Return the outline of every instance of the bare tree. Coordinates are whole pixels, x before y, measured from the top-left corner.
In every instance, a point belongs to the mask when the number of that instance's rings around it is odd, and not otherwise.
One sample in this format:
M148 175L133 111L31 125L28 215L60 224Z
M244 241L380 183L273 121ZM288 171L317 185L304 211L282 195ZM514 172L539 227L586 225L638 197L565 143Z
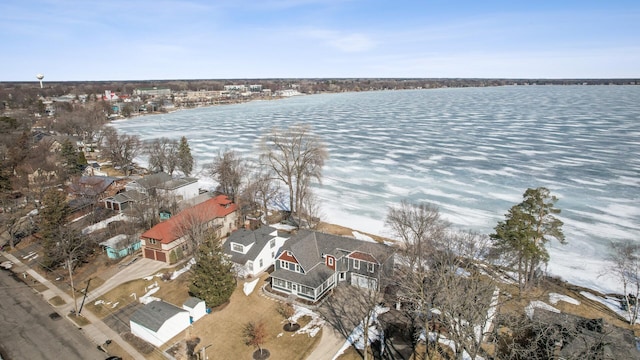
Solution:
M262 356L264 349L262 347L266 341L267 337L267 331L266 324L262 321L251 321L244 326L243 331L243 335L245 339L245 344L248 346L253 346L257 348Z
M178 164L178 142L164 137L162 138L158 138L145 143L144 151L148 156L149 167L151 171L160 172L165 172L172 174L175 170Z
M73 278L74 269L79 263L85 259L92 249L92 243L90 238L82 235L77 231L68 226L61 230L59 240L55 249L59 257L64 263L68 271L72 295L74 302L74 308L75 314L78 314L78 307L75 295L75 286Z
M322 140L313 134L308 126L300 125L295 125L286 130L275 129L261 139L261 159L264 164L273 170L275 177L286 185L289 191L289 210L293 213L298 213L304 202L307 187L311 185L313 181L321 182L323 165L328 158L326 146ZM297 218L300 220L300 213Z
M286 302L279 302L276 310L284 319L287 323L284 328L287 331L295 331L293 327L294 322L292 319L295 313L295 308L293 304L293 296L290 296Z
M311 229L316 229L319 224L320 224L322 216L322 212L319 200L315 194L311 192L311 189L307 189L304 198L301 209L299 213L303 214L307 227Z
M627 312L629 324L633 326L637 321L640 309L637 302L640 295L640 245L632 241L628 241L614 242L610 243L611 253L608 258L611 263L610 271L622 282L623 287L622 306Z
M497 309L499 297L499 291L493 278L484 274L479 267L480 261L486 254L489 245L488 238L474 233L459 233L452 233L441 243L437 244L431 258L429 269L424 280L424 286L432 295L432 315L436 313L446 337L455 343L455 353L457 359L462 359L465 351L471 359L476 359L480 355L481 347L490 333L492 322Z
M442 334L455 343L456 358L461 358L464 350L472 358L476 358L487 335L498 297L497 289L492 278L484 275L479 266L480 261L484 260L489 248L489 238L473 233L453 232L448 223L441 219L438 208L429 204L413 205L403 201L399 208L391 208L387 216L386 223L403 244L403 261L399 261L396 271L397 298L403 305L403 312L416 332L416 339L424 336L426 343L423 357L432 359L438 355L438 340Z
M242 202L248 205L252 208L257 207L261 208L264 214L268 213L270 204L281 195L280 189L274 181L273 176L269 173L268 169L257 169L248 178L246 187L242 193Z
M120 166L122 167L131 165L133 160L138 154L142 147L142 143L137 135L132 135L118 134L114 128L110 127L105 127L103 131L104 137L104 155L112 162L114 166Z
M443 237L450 225L448 222L441 218L438 208L434 205L429 203L413 204L403 200L398 207L390 207L385 220L385 224L391 231L393 236L401 241L404 255L408 262L409 269L415 269L422 266L422 262L435 242L439 242Z
M187 253L192 254L198 249L201 244L211 236L215 229L211 228L211 223L206 219L204 214L193 211L193 209L185 209L175 217L179 219L174 229L175 233L174 235L178 238L185 238L187 242ZM175 254L180 258L180 254Z
M236 197L239 195L241 187L245 179L247 168L245 160L236 152L232 150L226 150L223 152L219 152L210 165L208 171L209 175L218 182L217 190L227 195L232 201L236 201Z
M372 286L369 288L363 288L347 285L335 288L332 295L328 297L318 310L325 320L346 339L358 342L359 335L360 333L363 347L362 352L356 346L356 349L365 360L370 359L371 328L376 326L376 306L382 301L382 294Z

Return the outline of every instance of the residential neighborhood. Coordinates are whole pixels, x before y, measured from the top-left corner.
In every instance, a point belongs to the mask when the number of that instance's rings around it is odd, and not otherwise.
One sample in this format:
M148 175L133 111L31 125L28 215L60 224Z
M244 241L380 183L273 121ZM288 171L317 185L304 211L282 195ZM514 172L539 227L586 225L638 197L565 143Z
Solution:
M256 137L251 155L238 150L230 140L226 149L210 154L211 162L197 164L190 150L193 145L185 135L149 139L116 131L111 121L186 108L281 98L374 84L386 89L392 84L415 88L430 82L282 81L261 84L250 80L219 82L207 89L162 85L109 88L98 92L55 94L48 88L29 102L5 101L0 124L0 227L0 262L8 277L42 296L50 320L64 319L86 335L86 340L108 358L201 360L209 358L300 359L522 359L594 353L594 359L632 358L636 355L638 308L635 294L595 294L548 276L543 270L549 255L537 239L554 238L563 243L562 221L557 221L556 197L545 187L529 188L490 235L461 230L444 219L436 205L409 200L387 206L385 237L326 222L318 194L330 152L326 140L305 123L270 129ZM623 277L629 274L623 260L615 270ZM514 238L532 242L522 247ZM517 222L523 212L532 218ZM19 306L18 302L6 301L6 306ZM530 342L533 335L545 341ZM544 225L533 229L536 220Z

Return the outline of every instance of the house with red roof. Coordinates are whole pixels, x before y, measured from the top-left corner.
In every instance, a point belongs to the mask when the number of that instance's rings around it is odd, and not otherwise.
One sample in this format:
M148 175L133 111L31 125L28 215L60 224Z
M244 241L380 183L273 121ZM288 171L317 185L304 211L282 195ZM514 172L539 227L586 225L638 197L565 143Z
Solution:
M174 263L192 252L190 236L195 232L208 231L213 231L218 238L226 237L237 228L238 213L236 204L231 201L226 195L218 195L212 198L184 210L167 220L156 225L141 235L141 247L144 258L170 263Z
M392 278L393 273L395 249L384 244L318 232L301 230L284 244L280 253L275 260L274 271L270 276L272 289L285 295L291 295L310 302L316 302L323 298L332 289L342 283L363 288L382 290L388 285L387 281Z

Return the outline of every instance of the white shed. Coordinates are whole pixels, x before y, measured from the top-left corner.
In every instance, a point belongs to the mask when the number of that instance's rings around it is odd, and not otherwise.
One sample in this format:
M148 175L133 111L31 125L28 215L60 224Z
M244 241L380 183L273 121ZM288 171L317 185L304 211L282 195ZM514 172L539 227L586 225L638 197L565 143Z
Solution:
M189 297L184 303L182 307L189 312L192 322L194 322L198 320L206 314L206 306L205 301L195 297Z
M157 300L145 305L134 313L130 319L130 325L132 334L158 347L165 343L190 326L190 317L189 312L171 304Z

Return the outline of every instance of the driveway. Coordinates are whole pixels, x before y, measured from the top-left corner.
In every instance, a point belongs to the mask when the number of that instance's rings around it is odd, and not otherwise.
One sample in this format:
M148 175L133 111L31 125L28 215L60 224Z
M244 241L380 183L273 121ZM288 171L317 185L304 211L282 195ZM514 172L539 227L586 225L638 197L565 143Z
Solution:
M151 275L165 268L169 268L169 265L163 262L143 258L139 258L128 265L121 266L121 269L115 274L108 279L100 286L92 291L90 291L86 301L92 301L103 295L111 290L124 283Z

